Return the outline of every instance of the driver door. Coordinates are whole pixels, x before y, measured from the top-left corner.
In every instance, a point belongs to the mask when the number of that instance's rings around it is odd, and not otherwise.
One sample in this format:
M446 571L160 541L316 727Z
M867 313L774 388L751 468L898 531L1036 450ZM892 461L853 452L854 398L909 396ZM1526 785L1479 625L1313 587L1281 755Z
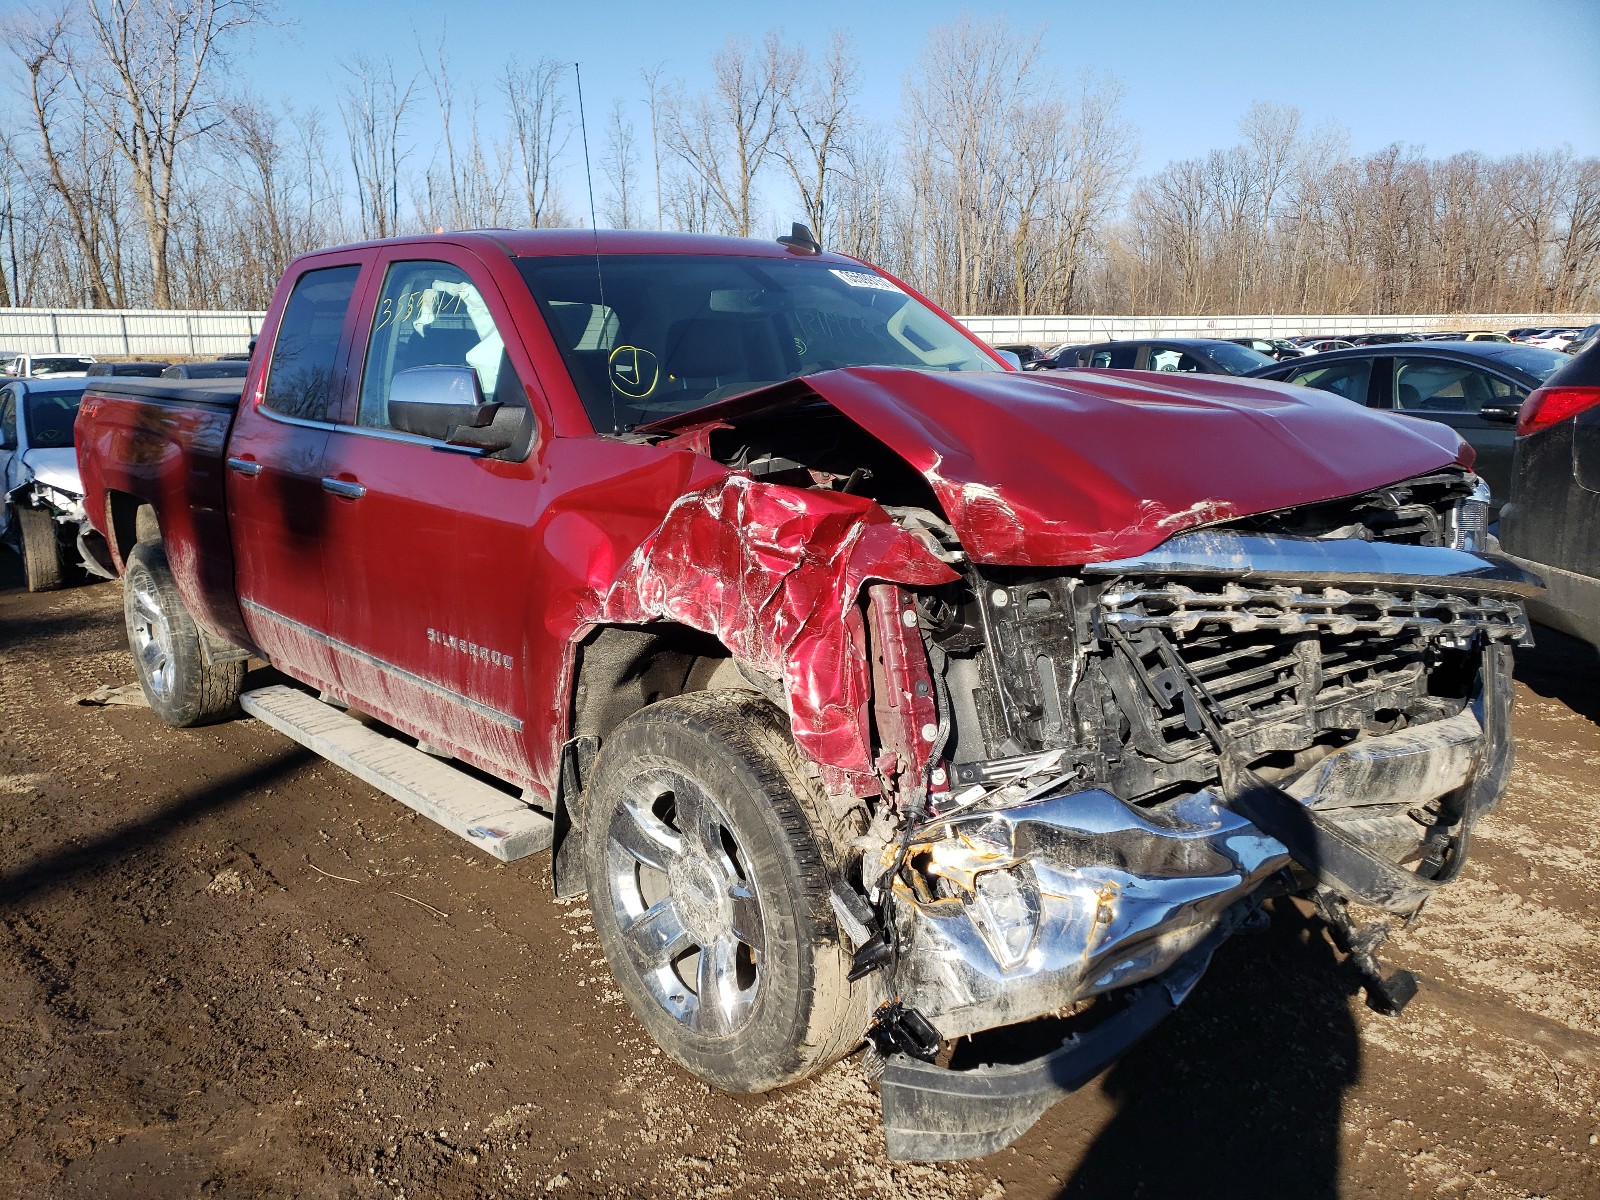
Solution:
M434 245L421 260L412 246L388 250L380 259L357 347L358 384L352 404L329 435L322 479L334 532L324 564L339 684L353 702L398 727L506 778L526 780L530 766L525 741L528 570L536 481L532 411L526 411L523 444L491 456L394 428L387 405L394 378L402 370L430 366L472 367L485 399L529 410L532 371L512 330L506 308L486 266L466 250Z

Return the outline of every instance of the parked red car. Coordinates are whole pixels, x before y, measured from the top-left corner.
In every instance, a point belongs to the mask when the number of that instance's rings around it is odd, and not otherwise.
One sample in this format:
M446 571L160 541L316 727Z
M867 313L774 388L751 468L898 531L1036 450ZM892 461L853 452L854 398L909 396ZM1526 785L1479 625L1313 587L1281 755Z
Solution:
M125 580L128 633L143 690L159 718L183 726L249 710L506 859L551 845L558 892L587 891L601 945L638 1019L676 1060L720 1088L758 1092L806 1077L866 1042L880 1056L889 1150L899 1157L953 1159L997 1149L1171 1012L1224 939L1273 894L1310 894L1357 951L1375 1004L1394 1011L1409 997L1404 974L1385 981L1346 908L1352 899L1407 915L1462 868L1472 823L1499 798L1509 765L1510 646L1527 636L1521 601L1538 581L1474 545L1483 517L1466 448L1453 431L1281 384L1113 371L1020 375L902 282L796 235L779 243L656 234L482 231L347 247L299 258L279 286L244 384L97 380L84 401L76 438L98 553ZM1036 1017L1072 1011L1077 1033L1018 1063L1014 1047ZM305 685L242 690L252 656ZM377 716L394 737L345 716L343 705Z

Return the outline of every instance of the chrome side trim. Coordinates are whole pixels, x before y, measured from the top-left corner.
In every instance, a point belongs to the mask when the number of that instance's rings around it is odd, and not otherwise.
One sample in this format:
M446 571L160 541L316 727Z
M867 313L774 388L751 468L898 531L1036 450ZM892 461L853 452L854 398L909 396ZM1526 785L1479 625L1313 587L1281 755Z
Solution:
M291 416L272 409L263 402L257 402L256 411L262 416L274 422L293 426L330 431L340 428L336 423Z
M252 600L241 598L240 603L243 608L281 624L297 633L393 675L410 685L470 710L476 714L519 733L523 730L523 721L402 668L276 612Z
M1366 582L1432 588L1466 587L1478 591L1533 597L1543 590L1542 580L1500 555L1447 548L1345 539L1312 539L1206 530L1175 536L1153 550L1134 557L1086 564L1082 569L1089 574L1173 574L1226 577L1235 581L1252 579L1334 583Z
M462 454L471 457L482 457L486 452L480 447L460 446L395 430L382 429L295 417L277 412L262 403L256 406L259 413L267 419L284 424L400 443L417 445L440 451Z

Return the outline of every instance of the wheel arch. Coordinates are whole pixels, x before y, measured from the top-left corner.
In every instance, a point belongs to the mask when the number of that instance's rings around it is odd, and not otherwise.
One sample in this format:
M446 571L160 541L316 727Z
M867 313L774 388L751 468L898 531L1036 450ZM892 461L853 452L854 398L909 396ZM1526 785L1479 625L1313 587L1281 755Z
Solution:
M673 621L644 624L605 624L590 627L573 645L567 709L567 735L561 747L558 778L555 791L556 829L552 860L555 892L563 897L583 894L582 872L576 861L576 841L566 836L581 825L583 793L593 761L604 739L629 717L658 701L696 692L720 690L744 690L764 697L785 710L782 685L737 662L731 649L713 635Z

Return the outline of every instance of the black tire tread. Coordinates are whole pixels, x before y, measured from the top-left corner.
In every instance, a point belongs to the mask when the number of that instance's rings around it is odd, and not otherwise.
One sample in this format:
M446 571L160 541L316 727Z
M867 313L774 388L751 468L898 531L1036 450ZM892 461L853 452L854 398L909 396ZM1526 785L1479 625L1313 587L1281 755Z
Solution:
M65 582L65 564L55 521L49 512L38 508L19 506L15 509L27 588L32 593L59 589Z
M635 714L607 739L596 760L590 786L611 772L637 768L641 760L632 744L658 726L670 737L691 730L718 740L739 756L768 799L795 867L792 880L801 898L805 918L814 931L812 983L800 996L810 1023L784 1064L764 1075L714 1081L734 1091L762 1092L807 1078L844 1056L860 1042L870 1018L873 990L865 984L852 985L847 978L852 955L840 933L831 903L832 884L843 876L841 850L855 834L844 815L835 815L815 781L807 775L791 739L786 716L764 698L745 691L721 690L688 694L653 704ZM585 808L598 817L592 796Z

